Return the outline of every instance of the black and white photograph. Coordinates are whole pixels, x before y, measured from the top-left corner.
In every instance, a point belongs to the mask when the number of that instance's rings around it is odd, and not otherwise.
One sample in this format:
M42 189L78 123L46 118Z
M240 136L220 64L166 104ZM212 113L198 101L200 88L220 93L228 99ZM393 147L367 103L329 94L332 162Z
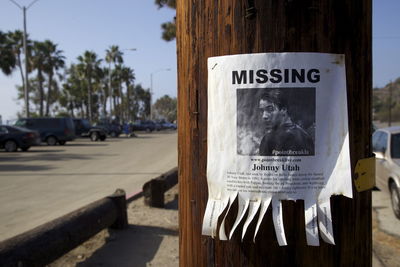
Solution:
M315 153L315 137L316 97L315 88L311 87L303 88L304 87L297 88L290 87L286 88L259 88L237 89L237 155L266 156L313 156Z

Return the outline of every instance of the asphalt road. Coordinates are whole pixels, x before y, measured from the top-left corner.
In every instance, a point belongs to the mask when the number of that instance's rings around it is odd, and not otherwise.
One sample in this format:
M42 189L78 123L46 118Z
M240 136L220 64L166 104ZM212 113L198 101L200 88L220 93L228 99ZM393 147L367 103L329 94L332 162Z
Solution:
M0 241L14 236L65 214L113 193L118 188L124 189L128 195L140 191L145 182L177 166L177 133L168 131L148 134L138 134L138 138L128 138L123 136L119 138L109 139L103 142L91 142L87 139L78 139L63 146L45 146L33 147L27 152L6 153L0 150Z

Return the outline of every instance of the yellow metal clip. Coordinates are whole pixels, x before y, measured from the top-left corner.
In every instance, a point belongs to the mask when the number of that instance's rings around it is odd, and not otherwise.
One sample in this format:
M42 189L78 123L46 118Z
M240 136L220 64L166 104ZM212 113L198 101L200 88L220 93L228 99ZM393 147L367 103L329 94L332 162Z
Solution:
M358 192L369 190L375 187L375 155L372 157L358 160L358 161L355 168L354 179L356 188Z

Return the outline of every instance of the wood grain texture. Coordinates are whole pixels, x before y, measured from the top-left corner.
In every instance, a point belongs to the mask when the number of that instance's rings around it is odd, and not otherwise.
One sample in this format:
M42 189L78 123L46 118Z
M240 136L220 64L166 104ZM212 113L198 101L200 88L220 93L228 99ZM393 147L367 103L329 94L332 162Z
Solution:
M255 244L247 236L242 243L237 233L231 241L218 241L201 235L201 226L207 199L206 163L207 159L207 116L213 114L207 114L207 58L213 56L248 53L271 52L312 52L343 53L346 57L346 61L351 159L353 171L357 160L370 156L372 65L371 34L372 30L371 11L371 0L355 0L351 1L339 0L287 0L283 1L261 0L248 1L244 0L230 1L178 0L177 5L178 92L178 115L180 206L180 267L193 266L371 266L372 258L371 213L371 192L354 193L354 200L338 196L332 197L331 201L336 245L332 246L321 241L321 247L310 247L306 245L304 222L303 201L284 202L283 213L288 246L278 247L272 223L271 210L267 212ZM253 19L246 19L246 9L252 1L257 12Z

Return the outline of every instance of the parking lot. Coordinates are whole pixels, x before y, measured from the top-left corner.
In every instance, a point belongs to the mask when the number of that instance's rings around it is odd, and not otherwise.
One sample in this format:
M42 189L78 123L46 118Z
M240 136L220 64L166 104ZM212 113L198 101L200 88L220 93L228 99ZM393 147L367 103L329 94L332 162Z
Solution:
M145 182L177 166L177 135L175 131L165 131L154 133L139 133L137 138L130 138L122 136L118 138L110 138L103 142L92 142L88 139L78 139L63 146L49 146L45 145L31 148L28 152L22 152L8 153L0 150L0 240L6 239L63 215L101 198L113 193L118 188L124 189L128 195L140 191Z

